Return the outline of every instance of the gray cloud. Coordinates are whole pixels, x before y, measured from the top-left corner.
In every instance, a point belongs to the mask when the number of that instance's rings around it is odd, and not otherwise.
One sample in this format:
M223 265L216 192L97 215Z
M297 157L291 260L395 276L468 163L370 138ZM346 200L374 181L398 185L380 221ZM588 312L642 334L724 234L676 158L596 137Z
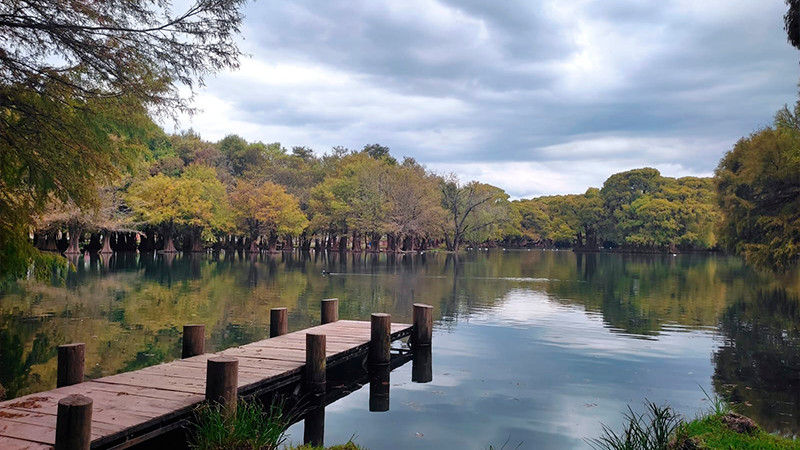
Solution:
M243 46L252 56L237 73L220 74L197 99L205 112L187 124L212 140L234 132L251 140L280 141L285 145L309 145L322 152L337 144L357 148L376 141L389 146L397 156L412 156L436 169L451 168L465 177L479 177L502 187L515 196L584 191L588 185L598 186L613 172L648 165L671 175L710 174L721 156L740 137L768 123L778 107L794 101L800 55L786 43L782 27L783 2L726 1L722 0L653 2L642 0L509 1L437 0L330 2L304 0L248 4ZM552 181L544 184L519 172L517 179L502 182L509 167L526 167Z

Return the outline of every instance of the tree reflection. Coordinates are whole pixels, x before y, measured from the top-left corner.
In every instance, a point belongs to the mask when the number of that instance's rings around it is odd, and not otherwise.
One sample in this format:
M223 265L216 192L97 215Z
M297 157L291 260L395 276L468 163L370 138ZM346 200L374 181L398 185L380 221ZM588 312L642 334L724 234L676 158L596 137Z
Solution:
M715 367L713 380L716 391L724 394L725 399L738 405L743 413L757 418L760 425L770 432L794 434L800 427L800 329L800 299L782 290L760 291L751 299L741 298L727 308L720 318L720 330L726 339L713 356Z

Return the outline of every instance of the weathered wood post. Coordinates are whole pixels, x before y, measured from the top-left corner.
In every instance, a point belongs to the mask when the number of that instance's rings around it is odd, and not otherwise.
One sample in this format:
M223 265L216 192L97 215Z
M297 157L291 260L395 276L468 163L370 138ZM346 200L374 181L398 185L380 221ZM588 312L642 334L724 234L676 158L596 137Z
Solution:
M419 346L414 348L413 352L412 367L412 382L421 383L426 383L431 382L433 378L432 373L432 353L431 346Z
M314 334L308 333L306 336L306 363L305 370L306 384L310 391L316 394L325 392L326 388L326 335L322 334Z
M384 365L389 364L390 360L391 330L391 315L384 313L373 313L371 316L371 337L369 349L368 361L370 365Z
M369 388L369 412L380 412L389 411L390 399L390 365L375 366L371 368L369 375L370 379Z
M412 346L430 346L432 341L433 310L433 306L417 303L413 304L413 323Z
M288 310L285 306L280 308L272 308L270 311L270 338L287 334L288 330Z
M238 359L234 357L222 356L209 358L207 362L206 387L205 396L206 400L210 402L220 404L226 408L230 412L235 412L237 403L238 383Z
M205 326L202 324L191 324L183 326L182 358L186 358L203 354L204 353L205 333Z
M90 450L91 438L92 407L93 403L91 398L81 395L75 394L63 398L58 401L55 443L55 450Z
M85 343L75 343L58 346L57 355L57 387L61 387L68 386L84 382L85 348Z
M338 321L339 302L338 298L333 298L329 299L325 299L321 301L321 323L325 324Z

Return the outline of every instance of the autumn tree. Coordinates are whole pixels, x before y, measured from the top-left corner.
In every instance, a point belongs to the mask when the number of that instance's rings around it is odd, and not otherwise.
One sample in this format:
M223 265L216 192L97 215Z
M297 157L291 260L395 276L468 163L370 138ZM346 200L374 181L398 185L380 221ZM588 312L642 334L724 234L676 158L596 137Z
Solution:
M264 182L259 185L247 180L240 180L230 196L239 227L247 233L250 239L250 245L248 252L255 253L259 252L257 241L260 236L266 235L268 239L269 251L275 251L279 235L298 235L307 227L308 222L295 197L287 193L283 187L271 182Z
M0 3L0 121L0 265L0 271L21 274L34 255L26 237L33 217L53 196L63 202L73 201L80 208L97 202L97 186L107 183L137 154L142 142L141 131L149 113L166 114L178 110L189 110L191 97L180 95L179 86L196 87L210 73L237 66L240 53L234 42L242 17L238 10L245 0L197 0L182 12L174 13L169 1L153 3L143 0L116 2L68 2L57 0L31 0Z
M797 125L800 121L800 100L791 111L787 106L777 113L773 124L738 141L732 149L722 159L715 173L716 190L722 214L720 230L723 243L727 248L745 257L747 261L759 266L782 270L787 269L796 263L800 254L800 129Z
M394 251L400 248L405 251L413 250L415 239L419 239L424 250L426 239L438 235L446 216L446 212L442 208L438 195L438 185L439 181L435 176L427 174L424 168L412 159L406 158L401 165L392 166L388 173L386 192L387 209L384 218L384 229L386 233L389 250Z
M133 184L129 189L127 202L135 213L143 222L158 227L164 240L163 253L175 253L174 238L177 231L185 231L190 238L190 251L203 251L202 239L211 239L213 230L224 230L230 225L231 215L225 187L217 178L213 168L195 165L188 168L180 178L173 178L160 174Z

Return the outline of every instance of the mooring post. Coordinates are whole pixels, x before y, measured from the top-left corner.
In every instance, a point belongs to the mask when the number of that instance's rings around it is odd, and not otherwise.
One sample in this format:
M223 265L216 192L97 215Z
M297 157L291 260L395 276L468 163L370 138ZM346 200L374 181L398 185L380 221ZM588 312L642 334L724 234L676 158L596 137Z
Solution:
M85 348L85 343L75 343L58 346L57 355L57 387L61 387L68 386L84 382Z
M311 392L317 394L325 392L326 388L326 335L322 334L314 334L308 333L306 336L306 365L305 369L306 383Z
M391 332L391 315L384 313L373 313L371 316L371 337L368 356L370 365L380 365L389 364L391 358L390 353L391 340L390 336Z
M205 333L205 326L202 324L191 324L183 326L182 358L186 358L203 354L204 353Z
M236 410L238 387L238 359L234 357L222 356L209 358L207 362L207 372L205 397L207 401L214 403L220 404L225 407L232 413Z
M390 401L390 364L371 367L369 375L369 412L382 412L389 411Z
M433 307L425 304L415 303L413 306L413 326L412 345L417 346L430 346L432 341L432 334L433 314L432 316Z
M321 323L325 324L338 321L339 302L338 298L333 298L329 299L325 299L321 301Z
M91 438L92 407L93 403L92 398L77 394L73 394L58 400L55 445L55 450L90 450Z
M288 310L285 306L280 308L272 308L270 311L270 338L287 334L288 330Z

